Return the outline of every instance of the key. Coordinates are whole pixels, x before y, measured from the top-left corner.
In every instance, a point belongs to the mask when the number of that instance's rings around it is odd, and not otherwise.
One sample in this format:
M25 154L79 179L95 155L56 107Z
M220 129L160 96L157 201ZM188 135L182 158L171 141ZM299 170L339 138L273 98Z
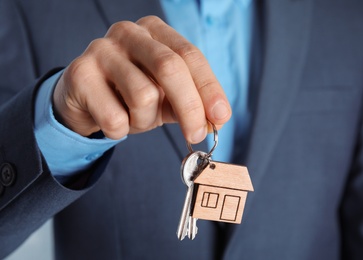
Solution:
M197 233L198 229L196 223L198 219L196 218L191 217L193 216L189 216L189 220L188 225L189 223L188 234L188 238L192 240L194 239ZM189 208L192 208L192 204L191 207Z
M192 180L193 176L193 172L197 165L197 161L199 157L198 153L191 153L183 160L181 170L181 174L182 180L187 187L188 187L179 223L177 234L179 240L183 240L189 231L193 227L190 227L190 213L192 198L193 198L194 184Z
M183 208L178 227L177 234L179 240L183 240L187 234L190 239L194 239L197 233L196 219L191 216L191 212L194 192L194 180L197 176L201 169L204 164L203 158L205 158L207 154L203 152L198 151L191 153L183 160L181 170L181 174L182 180L187 187L188 187L184 203Z
M190 221L192 217L190 215L191 204L193 192L194 190L194 184L190 185L188 188L186 196L184 203L182 212L179 223L177 234L179 240L183 240L187 235L191 237L192 234L189 232L193 230L193 227L190 226Z

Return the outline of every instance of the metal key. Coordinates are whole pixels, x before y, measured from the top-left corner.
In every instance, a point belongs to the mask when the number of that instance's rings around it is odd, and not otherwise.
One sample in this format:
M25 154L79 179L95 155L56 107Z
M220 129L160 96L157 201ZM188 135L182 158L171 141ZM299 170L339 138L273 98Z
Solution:
M183 240L187 234L190 239L192 237L192 233L196 234L196 230L197 230L196 226L193 226L193 221L191 215L191 211L194 187L193 176L194 178L194 173L198 167L198 162L200 155L198 152L193 152L186 157L182 162L181 173L182 180L187 187L188 187L180 220L177 233L179 240Z
M191 238L191 231L194 231L195 234L195 227L191 227L191 221L192 217L190 216L191 204L194 189L194 184L191 184L188 188L186 196L183 207L182 213L181 215L179 224L177 234L179 240L183 240L187 234L189 238L190 236Z
M191 153L183 160L181 170L181 176L184 183L188 188L185 199L181 216L178 227L177 234L179 240L183 240L187 234L190 239L194 239L197 233L196 219L191 216L192 203L194 190L194 180L198 175L203 164L203 158L206 158L207 154L203 152L198 151Z

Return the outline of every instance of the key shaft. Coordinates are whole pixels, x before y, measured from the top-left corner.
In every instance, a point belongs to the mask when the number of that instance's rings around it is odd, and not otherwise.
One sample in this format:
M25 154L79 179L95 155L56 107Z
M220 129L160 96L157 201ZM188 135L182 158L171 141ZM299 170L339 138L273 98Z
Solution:
M181 174L182 180L187 187L188 187L185 200L177 231L177 236L179 240L183 240L187 235L189 239L194 239L197 233L198 227L197 229L196 223L197 219L193 218L191 214L194 191L194 179L199 175L200 171L205 165L205 159L207 154L203 152L197 151L192 153L191 153L183 160L181 170Z
M191 205L192 197L193 195L194 185L192 185L188 187L182 211L178 227L177 234L179 240L183 240L188 233L189 227L189 220Z

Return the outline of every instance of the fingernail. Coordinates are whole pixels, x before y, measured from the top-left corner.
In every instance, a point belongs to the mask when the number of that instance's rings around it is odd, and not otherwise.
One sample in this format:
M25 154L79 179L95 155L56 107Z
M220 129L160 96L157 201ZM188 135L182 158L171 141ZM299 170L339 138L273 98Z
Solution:
M206 138L207 131L206 127L203 127L201 128L195 132L193 134L191 138L192 139L192 143L198 143L204 140L205 136Z
M224 102L218 102L212 109L212 114L216 120L222 120L229 116L230 112L229 108L228 108Z

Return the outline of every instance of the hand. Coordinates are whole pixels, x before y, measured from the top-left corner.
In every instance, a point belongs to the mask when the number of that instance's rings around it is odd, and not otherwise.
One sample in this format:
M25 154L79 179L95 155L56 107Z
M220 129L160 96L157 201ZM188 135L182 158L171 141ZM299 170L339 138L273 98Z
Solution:
M109 138L118 139L130 134L145 132L166 123L178 122L186 139L191 143L197 143L203 140L207 133L208 126L206 118L219 128L231 117L231 109L222 88L215 77L205 58L199 50L161 20L153 16L147 16L134 23L126 21L119 22L111 26L104 38L94 40L80 57L76 58L65 70L56 87L53 98L55 112L65 126L86 137L94 132L101 130Z

